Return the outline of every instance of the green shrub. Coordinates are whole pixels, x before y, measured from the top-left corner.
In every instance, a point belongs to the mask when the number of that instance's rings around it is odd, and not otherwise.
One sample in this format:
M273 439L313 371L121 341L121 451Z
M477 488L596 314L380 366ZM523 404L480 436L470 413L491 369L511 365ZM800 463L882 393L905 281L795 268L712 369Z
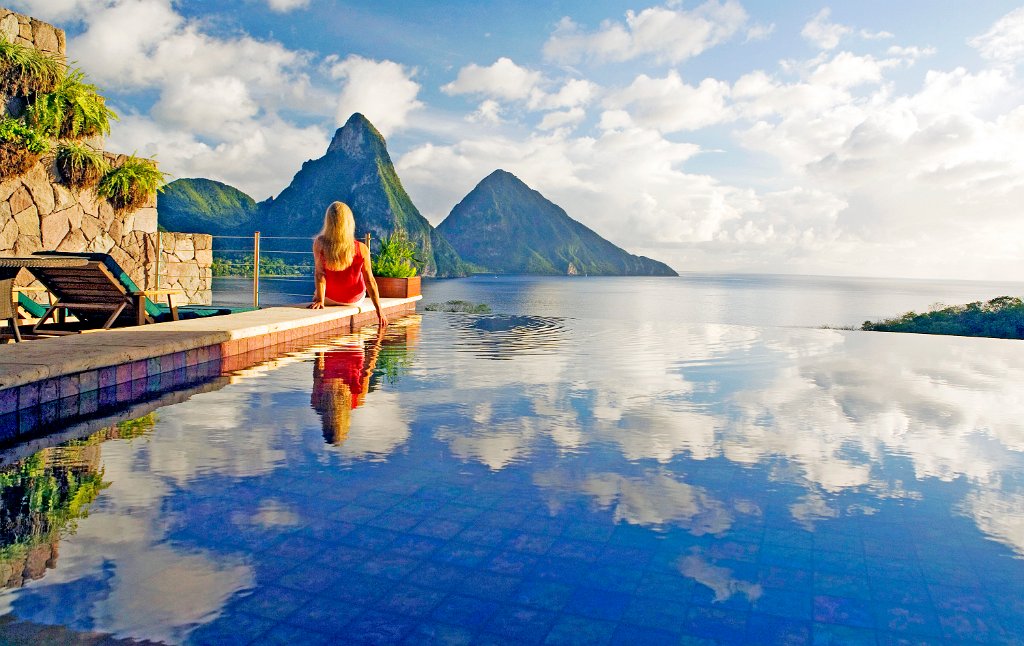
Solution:
M897 317L876 322L865 321L861 329L871 331L905 332L927 334L936 334L1017 339L1024 339L1024 301L1017 297L1003 296L984 302L979 301L963 305L944 307L920 314L909 312Z
M66 67L62 61L54 56L48 55L32 47L11 42L0 34L0 95L15 96L26 96L51 91L56 87Z
M27 111L29 121L53 138L73 139L110 134L110 121L118 118L116 114L106 106L104 97L99 94L95 85L85 82L85 74L80 70L74 69L67 72L60 80L53 91L38 95Z
M16 177L25 173L38 161L39 157L49 149L49 142L41 133L17 119L6 117L0 120L0 178Z
M416 258L416 247L403 231L397 230L381 239L379 248L372 260L372 268L375 276L391 278L409 278L415 276L417 272L416 264L420 261Z
M126 211L138 208L163 187L166 174L158 169L154 160L136 157L132 155L103 175L98 184L97 193L101 196L107 198L117 211Z
M102 152L85 145L73 143L63 143L58 146L55 156L55 161L58 171L68 185L79 188L97 184L100 178L110 170L110 166L104 157Z

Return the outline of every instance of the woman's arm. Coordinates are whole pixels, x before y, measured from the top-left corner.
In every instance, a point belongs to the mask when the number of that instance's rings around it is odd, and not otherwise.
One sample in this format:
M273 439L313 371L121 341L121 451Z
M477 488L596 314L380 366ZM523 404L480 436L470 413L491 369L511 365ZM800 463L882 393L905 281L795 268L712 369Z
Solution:
M307 307L311 309L321 309L324 307L326 286L326 280L321 259L320 246L320 241L318 237L313 244L314 266L314 274L315 290L312 303Z
M387 326L388 322L382 311L379 299L379 294L377 285L373 276L369 248L361 242L356 242L361 246L364 258L363 268L362 270L365 283L372 302L376 310L380 327L383 328Z

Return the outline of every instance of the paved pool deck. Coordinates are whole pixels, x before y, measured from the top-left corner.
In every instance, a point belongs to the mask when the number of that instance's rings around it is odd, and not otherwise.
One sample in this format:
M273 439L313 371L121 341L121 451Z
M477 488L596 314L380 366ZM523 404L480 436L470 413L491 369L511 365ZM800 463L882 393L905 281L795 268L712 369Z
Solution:
M0 416L104 389L113 389L120 385L158 378L161 374L178 372L211 362L230 363L230 359L327 332L342 334L377 322L372 304L311 310L300 306L274 307L235 314L162 323L0 345ZM386 317L395 318L415 312L419 297L380 300Z

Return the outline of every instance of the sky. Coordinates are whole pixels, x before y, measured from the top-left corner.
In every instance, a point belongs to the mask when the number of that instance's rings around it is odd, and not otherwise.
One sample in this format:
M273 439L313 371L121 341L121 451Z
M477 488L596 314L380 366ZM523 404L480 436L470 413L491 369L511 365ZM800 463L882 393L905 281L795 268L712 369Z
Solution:
M678 271L780 273L1024 281L1024 4L1000 1L956 2L870 0L840 2L565 0L549 2L461 0L368 2L322 0L1 0L5 5L66 29L69 57L99 86L118 115L106 148L152 156L174 177L206 177L230 184L261 200L279 194L306 160L323 156L334 132L354 112L363 112L384 135L402 182L419 210L436 226L478 182L498 167L513 173L596 232L629 251L662 260Z

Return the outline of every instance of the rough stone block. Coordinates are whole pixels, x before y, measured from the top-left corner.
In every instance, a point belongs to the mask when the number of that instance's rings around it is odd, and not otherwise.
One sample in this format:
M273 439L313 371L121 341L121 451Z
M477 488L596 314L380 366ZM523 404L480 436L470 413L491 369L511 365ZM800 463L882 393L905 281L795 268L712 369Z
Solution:
M79 200L70 189L60 184L52 184L54 196L54 210L57 211L76 205L82 208Z
M83 214L81 225L82 231L88 241L93 242L100 234L101 231L99 219L91 215Z
M40 238L38 235L34 236L19 235L14 247L14 256L27 256L32 254L37 251L41 250Z
M61 251L80 252L86 249L88 242L80 229L72 229L57 246L56 250Z
M195 260L200 267L211 267L213 258L212 249L201 249L197 248L195 254Z
M41 222L41 241L44 249L53 249L62 242L70 230L70 223L65 211L60 213L51 213L40 218Z
M12 213L17 214L33 206L34 202L31 194L27 188L22 185L14 191L9 198L9 202Z
M103 225L103 228L109 231L115 220L115 213L113 208L106 199L97 198L97 214ZM116 236L110 236L116 239L120 239L120 233ZM88 209L85 210L88 214Z
M84 213L96 217L100 217L99 211L101 202L106 202L98 198L93 188L82 189L78 194L78 202L82 205ZM111 214L114 212L111 207Z
M19 34L19 24L15 14L8 14L1 19L0 20L0 32L9 40L15 39Z
M22 178L23 184L28 189L35 204L41 215L45 215L51 213L54 209L55 203L54 194L50 179L43 165L37 162Z
M33 19L31 23L33 39L37 48L42 51L56 54L60 52L60 45L55 28L46 23Z
M39 238L41 234L40 225L40 219L37 211L34 205L19 211L14 211L14 218L19 228L19 235Z
M12 219L8 219L0 232L0 250L6 251L13 248L18 238L19 230L17 223Z
M157 209L153 207L139 209L134 215L134 230L149 233L155 233L157 230Z
M22 186L20 178L12 178L0 182L0 202L8 200L18 188Z

